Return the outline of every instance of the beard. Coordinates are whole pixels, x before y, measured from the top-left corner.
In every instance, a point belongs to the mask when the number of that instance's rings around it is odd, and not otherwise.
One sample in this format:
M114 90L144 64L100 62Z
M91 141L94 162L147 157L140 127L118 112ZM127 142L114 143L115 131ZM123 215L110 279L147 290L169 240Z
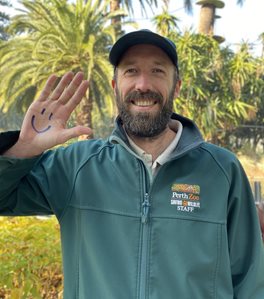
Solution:
M173 111L173 104L175 85L170 91L168 99L164 100L161 94L151 91L146 92L132 91L123 99L118 89L116 89L116 100L119 114L123 123L123 125L127 133L132 136L144 138L149 137L154 137L160 135L166 128L170 120L171 115ZM142 112L132 113L129 108L134 100L140 100L138 99L144 100L144 99L148 100L151 99L155 100L156 104L160 106L160 110L154 113L148 112Z

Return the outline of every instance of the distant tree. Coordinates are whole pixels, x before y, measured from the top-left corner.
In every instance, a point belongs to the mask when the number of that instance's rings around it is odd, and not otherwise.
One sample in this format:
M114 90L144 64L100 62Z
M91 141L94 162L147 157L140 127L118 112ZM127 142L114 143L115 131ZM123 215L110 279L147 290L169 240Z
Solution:
M177 32L179 28L178 29L178 25L179 19L175 16L169 13L168 8L168 3L169 2L165 3L162 9L162 13L153 17L152 20L152 22L155 26L158 33L164 36L169 36L170 32L176 31Z
M218 17L216 14L216 10L224 8L225 4L225 2L221 0L199 0L195 3L201 6L200 12L200 16L198 28L198 32L204 34L209 35L213 35L214 33L214 27L215 21ZM237 4L241 6L242 5L244 4L245 0L237 0Z
M186 33L178 39L178 48L183 76L183 87L181 96L179 100L185 113L195 120L202 129L206 138L214 142L229 146L232 140L227 138L229 132L233 132L239 126L249 121L257 123L256 111L261 111L261 102L263 106L263 63L257 58L251 55L247 45L241 45L241 49L236 54L228 48L222 48L213 38L202 35L192 35Z
M196 3L200 1L198 0L183 0L184 2L184 8L185 8L187 12L192 12L193 7L193 3L197 4ZM243 5L246 0L237 0L237 4L239 5ZM211 1L212 2L215 0Z
M250 46L246 43L242 43L240 49L235 55L230 70L233 74L234 79L233 84L238 97L242 98L255 108L251 111L248 118L243 119L239 124L238 128L232 128L227 136L229 138L229 142L234 135L236 139L235 142L237 148L243 147L245 141L250 149L256 151L261 142L264 146L264 73L264 56L254 57L250 54ZM236 75L240 72L240 76Z

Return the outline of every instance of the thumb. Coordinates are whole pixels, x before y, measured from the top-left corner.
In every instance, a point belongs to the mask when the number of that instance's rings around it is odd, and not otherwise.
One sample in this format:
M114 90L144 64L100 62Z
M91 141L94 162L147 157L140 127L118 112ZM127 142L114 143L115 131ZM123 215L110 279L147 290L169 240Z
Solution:
M63 143L73 138L80 137L78 136L85 135L89 135L92 133L92 129L88 128L90 127L81 126L77 126L75 127L63 130L60 134L59 139L60 139L60 143Z

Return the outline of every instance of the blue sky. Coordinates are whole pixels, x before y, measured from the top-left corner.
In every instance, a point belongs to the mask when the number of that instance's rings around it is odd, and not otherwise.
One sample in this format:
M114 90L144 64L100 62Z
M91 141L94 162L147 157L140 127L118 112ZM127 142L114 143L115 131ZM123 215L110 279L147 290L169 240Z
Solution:
M236 4L237 0L224 0L225 4L225 8L217 10L217 14L221 16L221 19L217 20L215 27L215 34L223 36L226 40L225 44L231 46L234 50L241 41L247 41L252 43L254 54L259 55L261 54L261 44L257 37L264 31L264 19L263 15L264 11L264 0L245 0L245 4L241 7ZM183 30L192 27L194 31L198 24L200 6L194 4L194 10L193 15L187 15L183 8L183 0L170 0L170 12L172 13L180 19L179 27ZM150 19L147 19L141 16L140 9L136 7L135 12L136 20L139 24L139 28L146 28L153 29ZM17 7L17 0L10 0L14 7ZM138 0L131 0L138 4ZM161 10L155 10L157 13ZM152 16L150 12L148 16Z

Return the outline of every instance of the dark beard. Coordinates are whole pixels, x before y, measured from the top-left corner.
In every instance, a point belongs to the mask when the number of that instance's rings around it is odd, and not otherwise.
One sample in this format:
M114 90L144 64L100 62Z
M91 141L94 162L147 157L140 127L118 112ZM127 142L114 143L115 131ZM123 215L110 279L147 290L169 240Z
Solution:
M120 117L121 117L126 132L130 135L138 137L154 137L160 135L164 131L167 126L171 116L173 109L174 90L173 88L169 95L169 98L165 101L164 106L162 106L164 101L162 96L158 93L152 91L146 92L142 92L134 91L128 94L123 101L118 90L117 89L117 93L116 99ZM141 112L134 114L129 111L129 107L131 104L131 100L144 99L154 99L161 108L157 113Z

